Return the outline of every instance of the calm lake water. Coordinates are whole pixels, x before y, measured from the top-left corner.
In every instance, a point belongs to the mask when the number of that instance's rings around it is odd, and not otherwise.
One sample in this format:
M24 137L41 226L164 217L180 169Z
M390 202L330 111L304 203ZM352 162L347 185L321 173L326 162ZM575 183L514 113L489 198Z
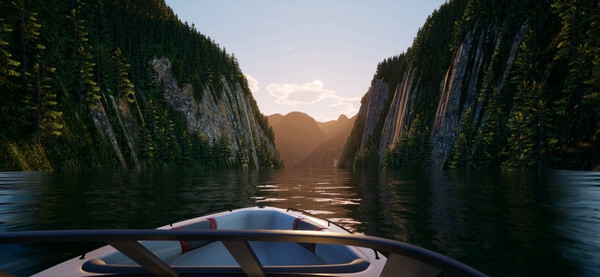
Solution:
M211 172L188 170L44 173L38 172L0 172L0 232L26 230L116 228L151 228L217 210L263 204L304 209L331 219L356 232L404 241L444 254L474 267L492 276L600 276L600 173L567 171L531 172L476 172L415 170L405 171L368 171L354 172L332 169L284 169L280 170L253 172L227 171ZM21 276L27 276L61 261L78 255L91 245L31 244L20 245L0 244L0 270Z

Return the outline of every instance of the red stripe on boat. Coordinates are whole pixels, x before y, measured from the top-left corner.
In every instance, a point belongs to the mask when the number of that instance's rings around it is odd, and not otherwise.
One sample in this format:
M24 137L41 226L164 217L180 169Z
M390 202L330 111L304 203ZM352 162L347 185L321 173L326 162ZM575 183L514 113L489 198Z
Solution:
M209 221L210 225L210 229L214 230L217 229L217 222L215 218L211 217L206 219Z
M183 254L189 251L189 245L188 241L184 240L180 240L179 243L180 241L181 251L182 249L181 254ZM183 230L183 228L179 226L175 227L173 227L172 230Z
M298 217L294 220L293 226L293 230L297 230L298 227L298 223L303 219Z

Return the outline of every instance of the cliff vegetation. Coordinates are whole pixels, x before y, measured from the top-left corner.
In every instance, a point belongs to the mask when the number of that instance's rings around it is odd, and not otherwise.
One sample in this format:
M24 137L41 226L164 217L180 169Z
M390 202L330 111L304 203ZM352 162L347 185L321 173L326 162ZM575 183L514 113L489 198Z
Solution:
M163 0L136 1L96 0L47 1L43 0L0 1L0 170L112 169L136 169L174 167L215 168L250 168L281 167L282 163L274 146L274 135L266 117L261 114L234 56L198 31L195 26L180 21Z
M354 128L344 150L341 165L348 167L365 167L377 165L387 168L412 167L453 168L517 168L592 169L600 165L600 3L596 1L564 0L541 1L453 0L444 4L431 15L419 31L411 47L403 53L380 62L369 90L364 97Z

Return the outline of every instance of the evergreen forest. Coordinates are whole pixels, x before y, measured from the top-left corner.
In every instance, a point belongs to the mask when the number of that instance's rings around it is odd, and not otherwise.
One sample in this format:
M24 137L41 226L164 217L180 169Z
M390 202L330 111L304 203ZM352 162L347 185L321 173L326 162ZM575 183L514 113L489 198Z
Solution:
M235 57L187 22L181 22L163 0L126 1L118 0L81 0L59 1L35 0L0 1L0 170L73 170L96 169L188 167L208 169L246 167L260 168L282 166L278 154L267 147L258 147L258 164L247 158L247 141L232 147L232 139L225 135L210 137L203 133L187 130L185 118L168 104L149 64L153 57L167 57L172 63L172 71L178 82L193 84L195 100L202 101L202 91L207 88L217 99L225 89L234 90L237 83L250 102L252 113L270 143L274 145L274 136L266 118L260 112L253 98ZM105 114L113 130L100 134L94 113ZM131 122L124 121L119 110L131 111ZM121 157L116 157L114 149L122 149ZM112 146L107 136L117 143Z
M420 30L411 47L402 53L384 60L378 64L373 80L382 80L390 87L390 96L382 109L382 116L372 124L373 134L364 139L366 118L359 113L354 129L345 147L341 162L342 166L359 168L377 165L388 168L425 167L452 168L493 168L516 169L539 168L591 170L600 166L600 1L564 0L539 1L535 0L452 0L445 3L430 16ZM398 119L398 137L387 145L384 140L389 131L384 123ZM402 106L394 111L393 97L397 98L407 94ZM380 92L370 90L363 99L363 105L375 94Z

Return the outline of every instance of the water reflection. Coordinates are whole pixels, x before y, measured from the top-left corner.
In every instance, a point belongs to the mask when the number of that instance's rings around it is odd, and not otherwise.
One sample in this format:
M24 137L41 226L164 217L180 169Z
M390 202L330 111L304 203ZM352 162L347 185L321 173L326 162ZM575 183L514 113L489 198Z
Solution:
M539 174L535 172L488 172L424 171L364 172L358 186L364 191L361 212L364 232L416 244L472 265L494 276L557 276L598 276L600 265L600 194L600 179L595 173L593 178L574 172L550 172Z
M349 205L357 205L360 200L357 193L353 191L353 187L348 185L351 175L348 171L333 169L287 169L274 171L268 183L256 185L259 190L256 199L262 203L275 206L300 208L319 215L324 215L333 220L342 221L352 224L356 221L349 218L345 207Z
M247 171L204 172L191 170L64 173L0 172L0 231L52 229L107 228L150 228L217 210L261 204L282 207L296 207L329 218L356 232L390 238L415 244L444 254L471 265L493 276L600 276L600 174L585 172L480 172L415 170L397 171L368 170L353 172L336 169L313 170L309 169L285 169L259 172ZM28 275L64 259L77 255L83 247L56 245L0 245L0 270L23 275Z
M579 266L575 270L576 274L591 276L600 276L600 172L575 172L559 171L554 173L553 183L555 183L554 189L556 194L562 196L554 201L552 206L557 212L558 221L553 226L554 231L561 236L557 247L562 257Z

